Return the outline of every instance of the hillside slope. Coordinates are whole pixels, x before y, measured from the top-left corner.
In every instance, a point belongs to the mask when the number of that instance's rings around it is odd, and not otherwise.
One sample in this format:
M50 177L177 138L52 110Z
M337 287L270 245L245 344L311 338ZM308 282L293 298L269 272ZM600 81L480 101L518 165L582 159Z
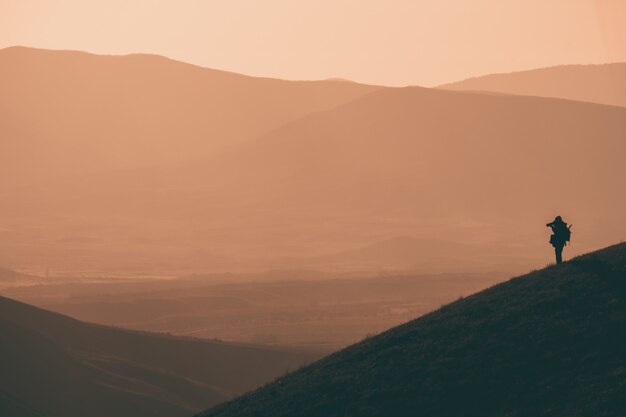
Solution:
M614 63L599 65L568 65L509 73L493 74L472 78L440 86L439 88L455 90L480 91L487 91L514 94L547 97L551 97L619 106L626 106L626 63Z
M267 382L307 360L307 354L252 346L178 338L155 334L134 332L84 323L64 316L0 297L0 415L20 416L43 415L48 417L117 416L184 416L218 403Z
M256 417L353 416L509 416L622 416L626 405L626 244L622 243L575 259L561 266L554 266L519 277L448 305L434 312L345 349L249 394L204 413L204 417L252 416Z

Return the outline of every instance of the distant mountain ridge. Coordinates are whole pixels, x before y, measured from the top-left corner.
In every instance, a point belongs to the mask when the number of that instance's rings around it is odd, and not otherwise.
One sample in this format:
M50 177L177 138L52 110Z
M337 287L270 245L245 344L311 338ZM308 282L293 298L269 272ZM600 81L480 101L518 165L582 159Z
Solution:
M347 348L246 395L201 414L205 417L243 417L392 416L399 417L420 415L446 417L470 416L501 417L553 416L568 417L575 415L622 417L626 404L626 296L626 242L497 285Z
M439 86L438 88L454 90L499 92L504 93L559 98L626 107L626 63L611 63L596 65L564 65L509 73L493 74L475 77L460 81Z
M129 417L140 415L182 417L232 397L273 379L307 360L307 355L300 352L205 340L178 338L165 335L129 331L85 323L8 299L0 296L0 409L0 415L15 417L39 416L54 417L114 416Z
M0 141L0 187L49 179L56 176L77 175L111 169L124 169L172 163L205 157L220 149L253 140L266 132L307 114L332 108L381 87L333 81L292 81L255 77L200 67L156 55L134 54L121 56L93 54L75 51L58 51L19 47L0 49ZM29 160L28 169L21 163Z

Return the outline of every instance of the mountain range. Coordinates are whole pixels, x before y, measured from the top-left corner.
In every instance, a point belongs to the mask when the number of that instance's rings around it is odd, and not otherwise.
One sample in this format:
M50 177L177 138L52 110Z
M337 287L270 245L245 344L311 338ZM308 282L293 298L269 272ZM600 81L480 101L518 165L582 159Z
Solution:
M0 202L4 215L0 238L0 264L20 267L29 263L82 274L130 270L163 274L246 269L273 269L283 257L310 259L351 250L401 235L465 245L483 244L495 248L493 255L516 264L542 266L551 258L544 224L559 214L575 226L570 255L618 241L625 233L626 196L616 191L626 188L626 171L620 157L626 152L626 108L553 98L421 88L382 88L338 81L294 82L253 78L194 67L153 56L105 57L73 52L11 48L0 51L3 75L0 90L4 137L8 157L3 178L30 178L28 185L3 184ZM455 264L453 249L440 248L426 268ZM488 257L473 267L483 269L494 263ZM220 131L232 129L234 136L218 140ZM92 134L102 126L103 136ZM99 160L84 160L84 153Z
M377 89L379 87L334 81L307 81L297 82L253 77L195 66L154 55L138 54L123 56L105 56L73 51L54 51L21 47L11 47L0 50L0 131L4 139L1 144L0 185L27 184L49 178L184 161L209 155L222 148L256 139L259 135L312 112L326 110Z

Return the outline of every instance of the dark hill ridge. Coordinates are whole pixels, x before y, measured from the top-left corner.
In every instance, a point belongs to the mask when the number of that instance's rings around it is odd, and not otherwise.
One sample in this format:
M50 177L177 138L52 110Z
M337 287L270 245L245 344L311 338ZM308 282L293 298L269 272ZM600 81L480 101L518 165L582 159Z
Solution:
M43 310L5 298L0 296L0 416L92 417L127 416L187 416L256 387L302 364L308 355L298 352L213 341L179 338L156 334L134 332L81 322L62 315Z
M626 409L626 260L626 244L622 243L575 259L560 266L552 266L509 281L448 305L434 312L345 349L245 396L206 412L202 416L274 417L289 416L458 416L623 416Z

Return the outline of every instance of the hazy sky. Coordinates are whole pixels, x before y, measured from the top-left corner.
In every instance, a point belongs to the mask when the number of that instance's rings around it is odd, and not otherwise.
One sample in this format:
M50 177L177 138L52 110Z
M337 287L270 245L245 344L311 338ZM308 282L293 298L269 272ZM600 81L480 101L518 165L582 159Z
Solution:
M0 0L0 47L19 45L58 49L77 49L100 53L123 54L135 52L155 53L204 66L255 75L294 79L313 79L341 77L363 82L392 85L432 85L487 73L502 72L568 63L597 63L626 61L626 0L169 0Z

